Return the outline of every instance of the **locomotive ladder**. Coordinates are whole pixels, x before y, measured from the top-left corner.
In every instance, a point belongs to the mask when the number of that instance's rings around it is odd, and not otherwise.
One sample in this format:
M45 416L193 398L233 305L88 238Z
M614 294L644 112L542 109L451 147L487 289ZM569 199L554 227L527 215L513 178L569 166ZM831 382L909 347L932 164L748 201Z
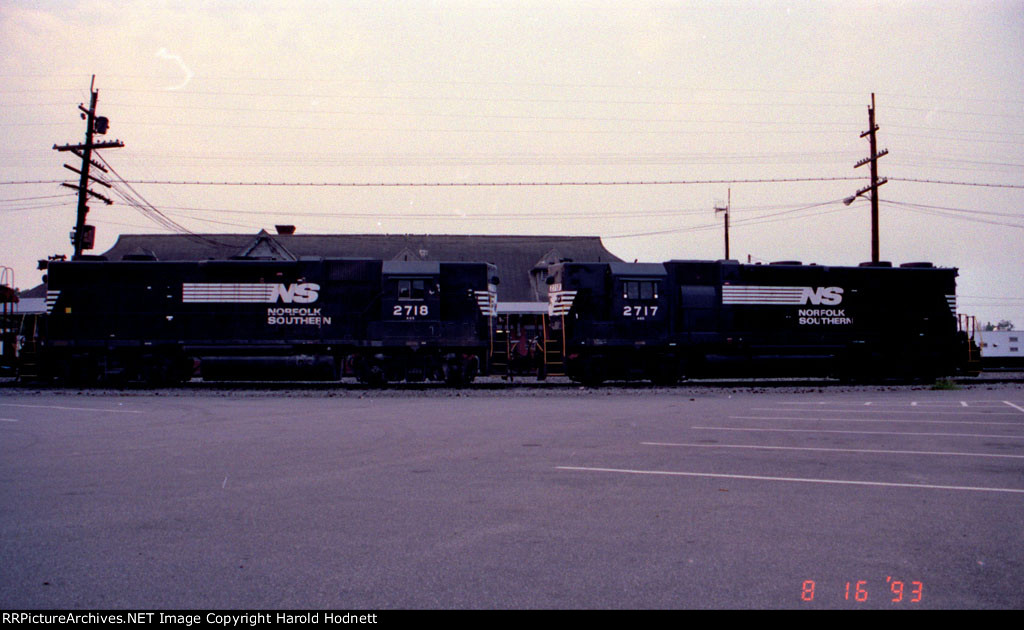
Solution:
M550 320L548 315L543 315L543 328L544 372L545 376L565 376L564 357L564 316L562 316L562 326L560 331L553 331L550 327Z
M980 332L977 325L977 320L975 316L962 314L958 314L957 318L958 330L966 335L967 341L965 369L968 376L976 376L981 373L982 365L980 347L982 343Z
M510 363L509 359L510 347L508 315L498 315L496 321L496 325L492 326L491 367L491 375L499 375L504 379L510 378Z
M38 348L38 316L28 315L22 319L21 333L25 341L19 350L18 357L17 380L21 382L39 381L40 376ZM31 330L25 331L25 325L31 320Z
M7 367L14 367L17 363L17 329L15 325L16 318L14 314L14 302L5 300L4 296L0 296L0 366Z

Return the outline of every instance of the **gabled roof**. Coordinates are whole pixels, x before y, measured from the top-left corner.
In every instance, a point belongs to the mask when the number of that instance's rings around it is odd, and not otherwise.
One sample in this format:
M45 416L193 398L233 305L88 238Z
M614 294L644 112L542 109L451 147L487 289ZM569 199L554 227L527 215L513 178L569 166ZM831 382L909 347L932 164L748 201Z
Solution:
M265 230L261 230L254 241L238 255L242 258L253 259L281 260L294 261L298 259Z
M360 257L390 260L451 261L482 261L496 264L501 282L499 289L500 300L537 301L538 297L531 284L530 271L537 267L566 258L579 262L617 262L621 260L606 249L599 237L478 235L390 235L368 234L318 235L312 234L272 235L262 231L258 234L153 235L121 235L112 248L103 254L110 261L120 261L124 256L140 251L151 252L159 261L183 261L251 257L293 260L306 256L325 257Z

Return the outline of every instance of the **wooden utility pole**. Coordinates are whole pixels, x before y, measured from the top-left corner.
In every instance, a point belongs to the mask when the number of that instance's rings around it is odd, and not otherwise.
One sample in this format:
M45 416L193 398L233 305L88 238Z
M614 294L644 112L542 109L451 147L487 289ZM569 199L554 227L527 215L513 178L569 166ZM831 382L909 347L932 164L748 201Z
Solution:
M871 262L878 263L880 258L879 245L879 209L878 188L888 181L884 178L879 181L877 163L878 159L888 153L888 149L884 149L880 152L877 151L876 132L879 128L875 121L875 93L871 94L871 105L868 110L869 118L869 129L861 134L860 138L869 137L870 156L855 163L854 169L867 164L871 165L870 171L871 183L867 186L859 190L852 196L845 199L844 204L849 205L859 196L870 191L871 195L871 247L872 255Z
M79 170L65 163L66 168L80 175L78 186L65 183L61 185L78 191L78 206L76 224L71 234L71 241L74 247L74 257L80 256L83 250L93 248L95 229L85 223L89 208L87 203L90 196L97 198L109 205L113 203L109 198L88 189L89 183L93 181L110 189L110 184L89 174L91 166L105 173L107 168L92 160L92 151L103 148L120 148L125 145L119 141L93 143L94 134L104 135L108 130L109 122L108 118L95 116L99 90L94 89L95 75L93 75L90 87L90 105L88 109L79 104L78 108L82 112L81 117L87 122L85 144L59 146L55 144L52 149L62 152L70 151L82 158L82 164Z
M725 207L715 206L714 210L716 214L719 212L724 212L724 235L725 257L726 260L730 259L729 230L729 212L731 204L731 186L728 190L727 203Z

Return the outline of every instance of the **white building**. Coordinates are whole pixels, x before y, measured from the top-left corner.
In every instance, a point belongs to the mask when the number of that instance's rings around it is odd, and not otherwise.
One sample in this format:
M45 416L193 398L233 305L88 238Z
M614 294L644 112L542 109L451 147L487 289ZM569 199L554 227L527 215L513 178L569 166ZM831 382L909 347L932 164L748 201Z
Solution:
M1024 365L1024 343L1020 343L1024 338L1024 331L1013 330L1009 331L979 331L981 352L983 364L992 366L1005 365L1009 366L1017 364Z

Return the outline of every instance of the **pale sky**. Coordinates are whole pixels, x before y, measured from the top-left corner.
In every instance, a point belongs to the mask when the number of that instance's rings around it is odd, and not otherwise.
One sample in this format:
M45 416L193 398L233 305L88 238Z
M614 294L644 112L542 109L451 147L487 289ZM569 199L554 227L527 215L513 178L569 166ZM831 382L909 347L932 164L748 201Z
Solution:
M870 258L869 201L860 199L847 208L841 201L867 183L867 169L852 166L868 155L867 108L876 93L881 176L881 258L898 263L924 260L959 268L960 311L1024 324L1024 1L949 2L727 2L413 1L391 2L53 2L1 0L0 5L0 265L13 266L20 288L37 285L36 259L72 250L67 236L75 221L75 193L54 183L28 184L14 182L78 179L61 165L79 161L50 147L84 141L77 105L88 102L89 76L96 74L100 113L112 121L107 140L121 139L127 147L101 153L126 181L357 184L724 182L627 185L498 186L232 186L132 183L134 190L172 221L194 232L254 232L278 223L296 224L299 233L569 234L602 236L608 249L625 260L714 259L723 257L722 220L713 210L732 188L731 255L739 260L856 264ZM97 227L96 253L106 250L120 234L169 231L118 197L114 207L92 202L89 222ZM815 181L749 183L738 180L810 179Z

